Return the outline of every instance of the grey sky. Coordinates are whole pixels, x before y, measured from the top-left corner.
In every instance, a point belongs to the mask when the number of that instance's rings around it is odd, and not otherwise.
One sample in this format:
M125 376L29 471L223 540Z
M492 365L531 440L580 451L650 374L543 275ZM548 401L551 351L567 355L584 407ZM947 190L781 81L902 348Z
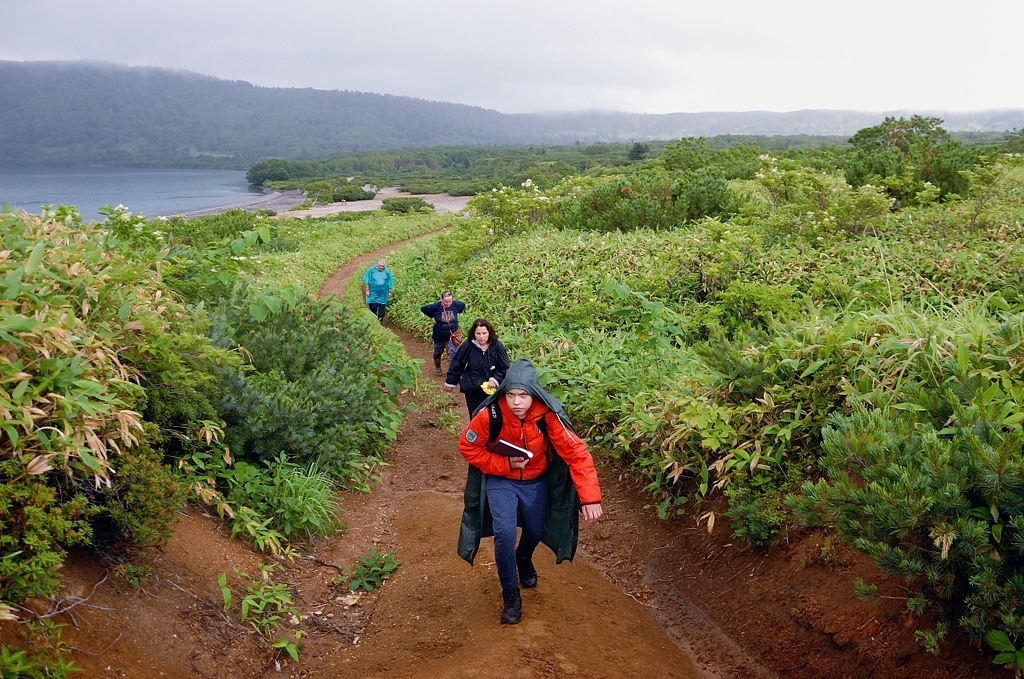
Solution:
M132 65L181 69L261 86L373 92L479 106L507 113L604 109L645 113L817 109L953 111L1024 107L1018 32L1024 23L1024 3L1014 0L977 0L971 3L916 0L864 0L840 3L823 0L529 0L498 3L471 0L395 0L379 3L297 0L272 4L263 0L179 0L153 3L135 0L1 0L0 5L0 60L30 61L92 59Z

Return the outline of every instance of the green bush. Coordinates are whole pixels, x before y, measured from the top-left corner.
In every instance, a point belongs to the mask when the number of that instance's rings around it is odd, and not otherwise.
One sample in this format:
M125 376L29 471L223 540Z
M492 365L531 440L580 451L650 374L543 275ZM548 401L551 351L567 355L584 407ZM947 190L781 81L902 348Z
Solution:
M708 217L726 216L737 210L737 199L732 195L727 180L720 174L707 168L699 168L684 173L680 176L674 190L675 198L679 203L683 221L695 221Z
M685 221L688 206L679 202L680 188L676 179L668 173L642 172L624 176L603 178L582 194L573 205L563 207L563 212L569 210L576 219L565 221L566 227L606 232L645 229L663 230L671 229Z
M303 184L302 188L306 192L309 202L316 204L322 204L345 201L369 200L374 198L375 193L364 189L361 184L350 181L347 178L334 178L314 181Z
M941 127L941 119L914 115L909 119L888 117L880 125L858 131L850 140L853 148L840 163L849 182L855 187L870 183L883 185L899 207L915 204L926 183L937 187L941 196L965 195L970 185L960 172L973 168L983 149L969 147L951 138L948 132Z
M298 466L289 462L282 456L264 465L238 461L231 467L224 466L219 473L227 488L227 500L237 506L248 506L271 521L266 526L277 531L290 540L303 539L310 542L315 536L329 535L339 528L334 497L334 485L329 475L316 469L315 465Z
M49 596L59 590L61 580L59 571L68 547L89 544L92 537L91 519L99 511L89 504L87 496L79 493L68 499L38 475L27 475L16 460L5 460L0 463L0 600L17 603L34 596Z
M786 522L786 512L779 493L757 494L749 486L738 486L727 487L725 494L729 502L725 516L729 519L733 535L743 540L748 544L763 548L772 546Z
M250 360L245 368L225 367L220 369L222 396L219 409L226 424L224 442L240 460L269 461L282 453L302 464L316 461L324 470L348 483L361 484L375 469L401 421L396 392L402 385L392 381L391 366L372 353L365 326L350 318L347 310L335 300L315 299L288 289L254 292L243 284L211 310L213 340L220 346L244 353Z
M188 491L182 484L180 476L163 463L163 454L147 446L141 446L124 452L114 461L112 483L110 487L101 490L97 499L110 523L111 533L105 534L102 523L97 524L95 541L98 546L111 548L116 555L131 558L138 547L163 544L170 536L177 519L177 512L183 507Z
M435 207L420 197L393 197L389 198L385 198L382 202L381 210L388 213L395 213L399 214L433 212Z
M826 478L804 484L800 494L789 501L800 519L808 525L834 525L840 536L874 559L883 571L901 576L918 592L910 600L918 611L932 608L948 623L956 622L978 642L993 630L1004 632L1015 645L1024 641L1024 629L1018 603L1024 595L1024 403L1024 382L1013 356L1020 356L1024 325L1018 317L981 340L974 325L975 340L963 339L954 357L942 363L921 360L903 364L897 393L876 389L853 414L832 416L822 436Z

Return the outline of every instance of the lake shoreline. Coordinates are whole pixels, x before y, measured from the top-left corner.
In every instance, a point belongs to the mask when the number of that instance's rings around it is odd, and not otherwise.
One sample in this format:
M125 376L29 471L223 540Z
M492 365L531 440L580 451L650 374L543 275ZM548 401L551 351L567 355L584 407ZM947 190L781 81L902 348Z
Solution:
M191 218L218 214L236 209L247 211L265 210L277 213L287 211L303 203L307 198L305 193L296 189L287 190L269 189L258 197L250 200L228 205L186 212L168 216Z

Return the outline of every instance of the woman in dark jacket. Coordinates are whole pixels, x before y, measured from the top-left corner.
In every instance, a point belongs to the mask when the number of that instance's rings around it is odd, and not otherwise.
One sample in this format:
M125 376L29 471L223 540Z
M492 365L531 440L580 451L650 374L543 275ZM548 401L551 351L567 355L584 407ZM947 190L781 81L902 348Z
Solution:
M445 390L451 392L457 383L465 396L469 412L471 417L490 392L491 394L504 378L509 367L508 355L504 346L498 339L495 330L488 320L479 317L474 322L469 332L469 341L463 342L450 361L444 386Z
M442 375L441 360L443 353L447 349L450 365L457 348L453 341L453 337L459 329L458 315L466 309L465 302L454 300L452 291L443 291L439 302L421 306L421 312L432 319L434 323L432 331L433 349L433 358L436 376Z

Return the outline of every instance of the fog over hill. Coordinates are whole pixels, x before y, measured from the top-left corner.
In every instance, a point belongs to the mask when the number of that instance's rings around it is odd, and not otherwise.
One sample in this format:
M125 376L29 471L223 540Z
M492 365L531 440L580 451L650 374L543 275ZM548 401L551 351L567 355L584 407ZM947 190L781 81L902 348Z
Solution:
M185 71L146 67L129 67L101 62L34 62L0 61L0 165L86 165L244 168L267 158L308 159L361 151L442 146L506 146L586 144L737 135L834 135L843 139L888 117L932 116L941 118L947 131L1002 132L1024 128L1024 109L973 112L804 110L789 112L758 111L643 114L602 111L532 114L505 114L479 107L364 92L258 87L244 81L229 81Z

